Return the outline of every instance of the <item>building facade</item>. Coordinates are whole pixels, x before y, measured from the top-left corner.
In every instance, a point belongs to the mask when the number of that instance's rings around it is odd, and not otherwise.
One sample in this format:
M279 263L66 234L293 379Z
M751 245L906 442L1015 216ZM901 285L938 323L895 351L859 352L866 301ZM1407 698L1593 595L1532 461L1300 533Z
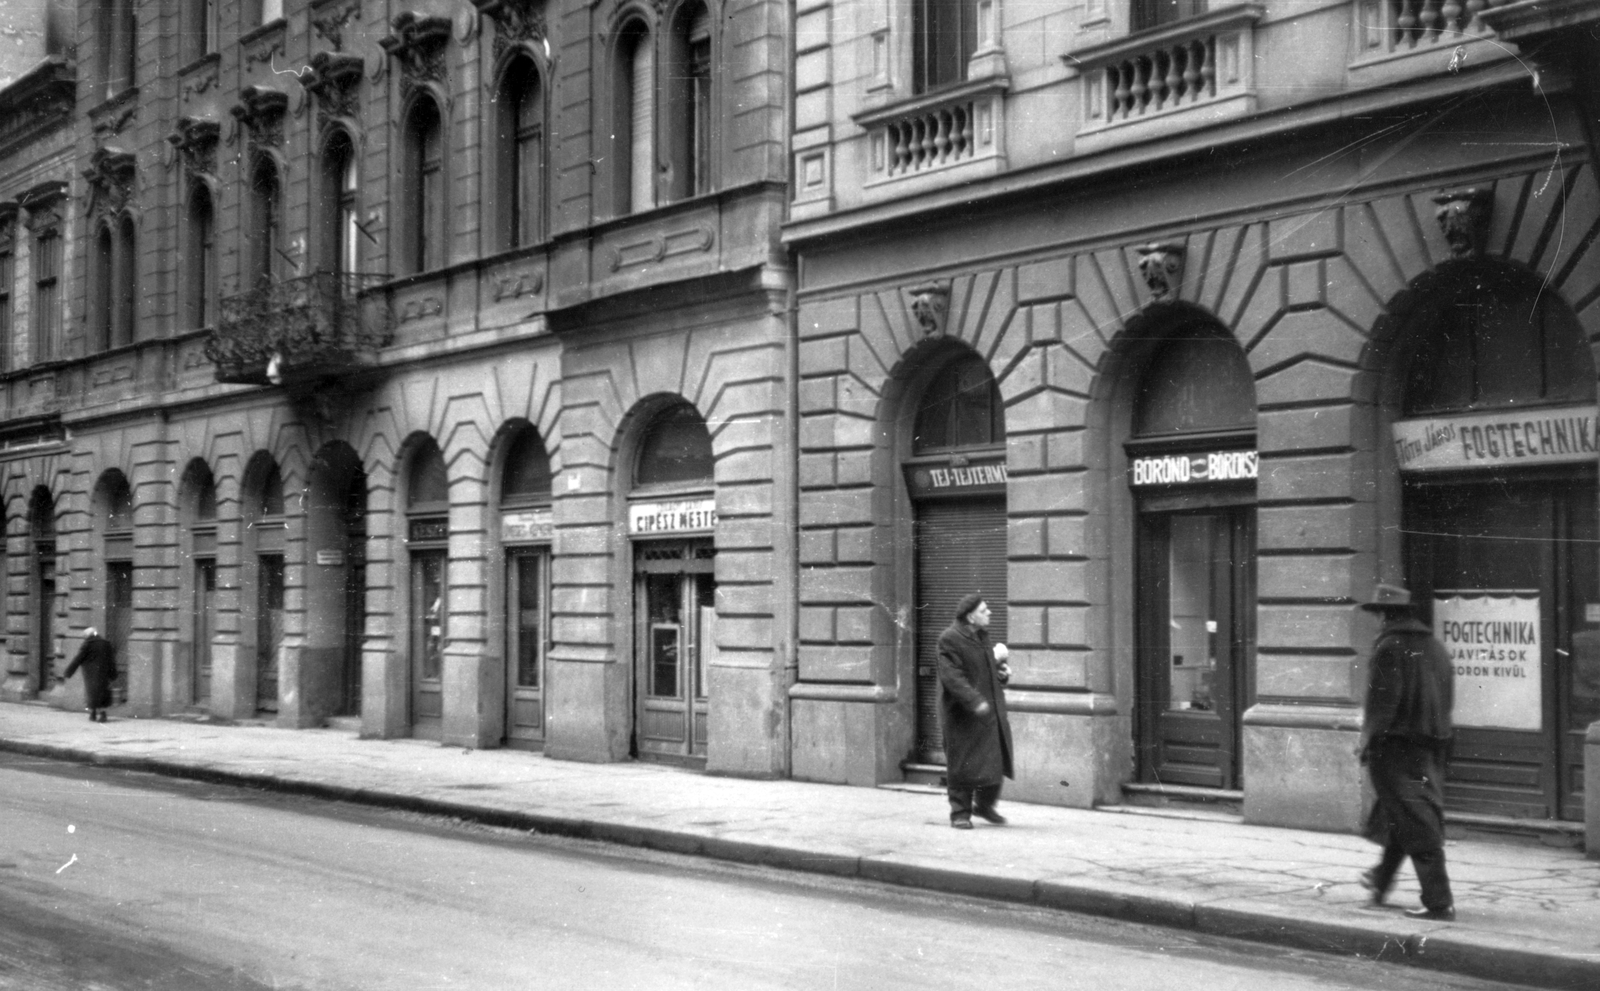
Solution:
M1021 799L1082 806L1146 797L1234 802L1251 822L1355 830L1365 805L1355 748L1373 620L1354 609L1380 580L1406 582L1457 660L1459 733L1447 780L1452 815L1562 821L1584 819L1584 738L1599 712L1594 338L1600 329L1600 191L1592 164L1594 104L1574 39L1591 5L1389 3L1065 3L801 0L796 25L794 198L784 238L799 260L799 672L793 695L794 776L867 785L938 771L933 641L959 593L978 590L1005 604L993 621L1011 648L1009 698Z
M787 402L790 277L777 238L786 202L786 13L773 2L584 3L490 0L399 5L369 0L130 3L79 3L57 156L0 176L4 217L61 230L61 319L33 335L15 329L5 379L6 699L79 703L59 674L89 625L105 630L123 656L125 703L134 714L201 713L301 728L349 718L367 736L418 736L464 746L524 746L586 761L646 757L756 776L787 772L785 686L792 644L792 452ZM25 249L9 282L24 287Z

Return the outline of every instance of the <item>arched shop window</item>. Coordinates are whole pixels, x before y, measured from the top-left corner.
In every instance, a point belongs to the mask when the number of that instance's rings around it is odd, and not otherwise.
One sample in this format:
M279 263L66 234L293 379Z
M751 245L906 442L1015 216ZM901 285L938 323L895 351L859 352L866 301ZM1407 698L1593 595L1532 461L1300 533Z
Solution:
M1423 617L1455 656L1480 656L1483 650L1509 658L1505 663L1456 666L1455 745L1446 777L1446 809L1529 818L1582 819L1583 736L1589 724L1600 718L1600 624L1592 621L1600 595L1600 501L1597 497L1596 372L1587 337L1567 302L1537 275L1494 261L1473 261L1438 271L1413 290L1416 299L1400 335L1400 418L1392 425L1395 457L1402 479L1401 534L1406 581ZM1519 630L1516 644L1480 641L1473 630Z
M445 644L448 633L449 591L447 581L449 518L448 474L441 450L433 440L427 439L418 444L412 454L406 479L407 548L410 562L409 627L409 649L412 667L412 710L413 734L431 738L439 735L443 704L442 683Z
M643 430L634 466L634 484L627 504L629 532L633 539L635 679L634 746L638 757L694 765L702 764L707 753L710 697L709 671L715 651L715 533L714 460L711 437L703 417L686 402L659 411Z
M985 361L974 355L958 359L940 372L927 387L917 412L913 438L913 454L924 454L963 447L984 446L1002 443L1005 435L1002 404L997 385Z
M1256 408L1253 376L1242 348L1225 329L1205 319L1157 327L1161 342L1142 367L1135 391L1131 434L1125 445L1136 512L1135 579L1135 734L1138 778L1142 783L1230 789L1243 787L1242 718L1253 697L1255 588Z
M549 455L537 429L525 424L515 431L508 444L501 479L501 534L505 555L505 621L507 681L506 744L534 748L544 741L545 723L544 693L546 657L549 640L549 586L550 544L553 533L551 505L552 485Z

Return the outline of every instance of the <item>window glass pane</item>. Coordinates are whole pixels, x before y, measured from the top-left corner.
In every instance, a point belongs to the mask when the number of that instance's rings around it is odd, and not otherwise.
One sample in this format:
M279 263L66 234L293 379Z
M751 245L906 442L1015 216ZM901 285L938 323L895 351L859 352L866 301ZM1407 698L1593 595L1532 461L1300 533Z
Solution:
M532 554L520 554L515 557L515 605L517 684L522 687L536 688L540 685L539 655L542 639L542 589L540 581L541 556Z
M444 583L445 559L443 554L429 553L416 556L413 560L413 580L421 629L422 677L430 680L439 678L442 671L442 655L447 617Z
M1242 349L1231 339L1199 333L1165 346L1154 358L1141 379L1134 428L1139 435L1201 431L1254 430L1256 417L1254 379Z
M270 516L280 516L284 514L284 493L281 475L274 465L263 482L261 496L260 511L261 515Z
M1217 581L1217 567L1226 560L1226 530L1223 519L1209 515L1178 515L1171 520L1170 557L1170 678L1169 709L1212 711L1216 660L1219 643L1226 649L1228 615L1225 607L1226 583Z
M691 406L679 406L659 417L648 430L641 446L635 485L701 482L712 484L714 461L710 436L704 421Z
M503 477L502 500L523 502L536 501L548 502L551 497L551 476L548 455L537 431L532 428L526 428L519 432L508 453Z
M913 429L913 454L964 446L983 446L1002 442L1004 435L1003 408L996 385L986 363L982 359L968 355L949 365L935 377L924 392Z
M651 695L670 698L679 697L678 670L682 629L680 576L675 574L651 574L646 577L646 592L649 635Z
M409 478L407 506L414 507L448 502L448 479L442 455L436 445L430 442L413 456Z
M641 30L637 34L630 54L631 84L630 154L631 210L635 212L652 208L655 203L654 189L655 175L654 124L655 91L654 82L654 51L651 37Z

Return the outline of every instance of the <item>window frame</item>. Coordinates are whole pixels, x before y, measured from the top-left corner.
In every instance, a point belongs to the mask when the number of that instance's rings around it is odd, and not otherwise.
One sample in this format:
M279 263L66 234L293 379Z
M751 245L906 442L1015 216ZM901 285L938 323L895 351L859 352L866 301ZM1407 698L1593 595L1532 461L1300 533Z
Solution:
M714 188L713 171L717 157L711 153L719 133L716 123L716 91L712 70L716 52L715 21L707 0L686 0L671 11L663 68L656 81L662 92L663 114L669 126L657 129L658 142L666 145L661 151L666 171L663 201L671 202L708 193Z
M978 10L981 0L912 0L910 16L911 74L911 92L917 95L933 93L968 81L968 63L978 50L982 29ZM953 27L946 26L953 20Z
M508 56L500 73L495 110L495 197L491 202L494 213L495 248L502 251L532 246L547 239L547 118L545 72L539 60L525 47Z
M447 215L448 181L445 142L448 131L444 114L444 102L424 87L413 99L404 116L402 186L405 191L401 257L409 274L418 274L444 267L448 262L445 219ZM423 130L421 123L431 123L431 129ZM422 115L431 115L431 121L424 120Z
M612 52L612 100L612 214L619 217L653 210L657 204L656 182L657 156L655 147L657 138L655 32L651 23L641 14L632 14L620 25ZM640 96L635 66L642 53L649 56L649 112L642 135L636 112ZM649 164L649 178L637 174L641 164ZM642 136L649 154L637 147ZM646 194L647 202L640 202L640 193Z
M180 282L184 296L182 317L187 329L196 330L213 326L217 316L218 254L216 240L216 199L208 183L198 178L190 178L189 193L184 205L183 251L179 261L183 272Z
M245 289L257 289L271 284L279 277L278 256L282 231L283 190L282 171L272 155L264 151L257 151L252 158L247 183L247 197L249 204L249 223L246 240L249 246L247 256L248 266L241 281ZM270 182L264 189L262 181L263 176L270 178Z
M16 271L16 217L14 208L0 209L0 374L13 369L15 348L14 333L15 328L14 309Z
M317 253L317 269L322 272L340 274L358 272L360 264L360 158L355 136L346 128L337 126L330 129L323 139L318 159L320 191L318 206Z
M134 0L101 0L96 17L99 80L102 86L104 98L110 99L136 85L136 59L138 39L137 12Z
M34 231L30 259L34 296L31 315L31 346L33 363L38 363L54 359L62 327L62 308L63 300L61 278L64 244L59 226L51 224Z

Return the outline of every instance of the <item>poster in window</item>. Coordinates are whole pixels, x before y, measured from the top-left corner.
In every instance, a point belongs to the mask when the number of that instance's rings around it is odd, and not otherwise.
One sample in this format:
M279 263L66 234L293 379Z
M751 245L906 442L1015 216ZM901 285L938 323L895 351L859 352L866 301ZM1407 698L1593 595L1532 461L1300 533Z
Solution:
M1433 614L1435 636L1449 653L1455 673L1455 694L1453 718L1454 726L1533 731L1542 730L1542 703L1540 601L1538 593L1506 593L1483 591L1452 591L1435 594Z

